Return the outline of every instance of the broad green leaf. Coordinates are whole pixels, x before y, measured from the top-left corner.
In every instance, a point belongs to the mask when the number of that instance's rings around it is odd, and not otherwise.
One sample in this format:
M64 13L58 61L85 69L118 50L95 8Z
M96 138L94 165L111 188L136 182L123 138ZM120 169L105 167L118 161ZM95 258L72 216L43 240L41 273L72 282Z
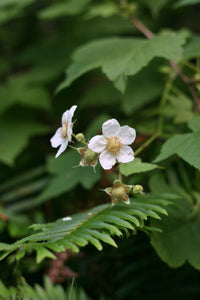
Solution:
M29 5L34 2L36 2L36 0L1 0L0 3L0 7L4 7L12 5L17 5L21 6L25 5L23 6Z
M193 132L197 132L200 131L200 116L195 117L192 121L191 120L188 124L188 126Z
M183 59L188 60L195 58L200 56L200 36L195 35L193 36L192 36L188 43L185 45L183 55Z
M75 0L77 1L71 0L67 0L69 1L60 2L53 4L44 9L39 13L39 17L42 19L52 19L70 15L77 15L83 12L90 2L92 0Z
M170 95L167 102L161 111L162 115L166 116L167 117L171 117L174 119L174 123L182 123L190 121L194 116L192 100L183 93L180 92L178 95Z
M39 86L34 87L26 84L27 83L20 79L22 78L15 78L11 80L10 81L7 86L1 86L0 89L0 96L1 100L0 113L2 113L8 109L11 106L15 104L19 104L25 106L29 106L34 108L45 109L50 109L50 104L49 97L45 89Z
M141 38L109 38L91 42L75 51L72 58L74 60L67 70L67 77L64 81L58 88L58 91L68 86L76 79L85 73L96 68L101 68L102 70L120 91L124 91L126 86L126 76L134 75L149 63L154 57L160 57L175 61L179 61L182 56L182 46L185 41L185 34L181 33L164 32L159 34L150 40L146 40Z
M34 135L43 134L49 131L49 127L43 125L32 121L27 119L17 118L19 119L1 117L0 122L0 161L1 161L9 165L13 165L15 159L26 146L29 142L29 138Z
M89 8L88 11L85 16L87 20L95 17L102 17L104 18L112 16L116 14L119 14L120 12L119 6L113 2L114 3L110 2L106 3L103 3L94 5Z
M123 175L128 176L132 174L144 172L150 171L156 168L158 168L159 167L155 164L148 163L142 162L140 158L135 158L133 161L126 164L120 164L120 171Z
M188 201L184 199L178 199L174 200L172 205L167 207L168 217L163 217L159 224L156 220L151 222L153 226L157 226L162 229L162 232L152 232L151 242L154 247L161 258L163 260L171 267L179 267L185 263L185 262L189 262L192 266L200 270L200 237L199 233L200 223L200 213L196 209L196 214L193 215L194 212Z
M169 2L171 1L169 0L150 0L152 1L146 0L141 0L142 4L143 3L150 8L151 11L153 16L156 17L157 17L164 6Z
M55 177L51 180L49 184L39 196L35 199L35 203L41 203L49 199L49 198L53 198L57 196L74 188L77 184L81 184L84 188L89 189L100 179L100 172L97 167L96 174L92 167L84 167L78 166L80 161L80 155L75 151L69 151L63 154L63 155L56 159L53 157L49 159L47 167L50 173L54 174Z
M174 6L175 8L179 8L184 6L193 5L200 3L200 0L180 0L176 2Z
M172 137L168 139L162 147L161 152L158 156L154 161L154 162L158 162L163 160L175 154L176 154L188 163L190 164L199 170L200 170L200 149L199 145L200 137L200 131L197 132L185 134L179 134Z

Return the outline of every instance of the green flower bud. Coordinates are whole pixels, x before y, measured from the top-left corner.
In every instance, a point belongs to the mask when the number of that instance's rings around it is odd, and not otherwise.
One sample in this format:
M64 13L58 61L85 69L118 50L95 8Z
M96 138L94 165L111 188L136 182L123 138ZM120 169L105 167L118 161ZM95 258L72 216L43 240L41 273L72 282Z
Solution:
M133 185L132 188L134 193L138 193L143 194L143 187L140 185Z
M84 142L85 141L85 137L83 133L80 133L76 134L76 140L79 142Z
M87 149L84 154L84 159L87 164L90 164L96 160L98 155L97 153L89 149Z

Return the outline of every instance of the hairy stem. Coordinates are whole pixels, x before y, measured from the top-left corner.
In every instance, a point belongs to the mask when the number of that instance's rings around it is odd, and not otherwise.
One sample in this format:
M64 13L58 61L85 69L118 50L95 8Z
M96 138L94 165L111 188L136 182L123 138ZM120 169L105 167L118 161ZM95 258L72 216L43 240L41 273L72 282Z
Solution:
M172 61L170 61L170 64L171 66L174 70L180 77L185 83L187 85L194 100L195 101L197 110L200 111L200 100L194 86L196 82L196 81L188 77L181 69L178 64ZM153 38L154 36L153 32L150 31L136 16L132 16L131 19L132 24L149 39Z

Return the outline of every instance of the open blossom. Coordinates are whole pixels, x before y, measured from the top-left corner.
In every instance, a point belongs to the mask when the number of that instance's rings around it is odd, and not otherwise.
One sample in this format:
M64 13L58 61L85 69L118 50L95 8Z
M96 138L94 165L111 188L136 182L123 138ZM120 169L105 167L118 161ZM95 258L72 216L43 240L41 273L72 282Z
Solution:
M59 145L60 147L55 157L57 158L67 147L69 142L71 141L72 131L73 124L72 122L72 118L77 107L76 105L75 105L70 108L70 109L65 111L62 116L62 127L59 127L54 135L50 140L52 147L57 148Z
M97 153L101 153L99 159L101 166L105 169L111 169L115 165L116 161L123 163L127 163L134 160L134 153L132 149L129 145L133 143L135 139L136 135L136 130L126 125L121 127L116 119L111 119L103 123L102 127L102 131L103 135L98 135L94 137L90 140L88 144L88 148Z

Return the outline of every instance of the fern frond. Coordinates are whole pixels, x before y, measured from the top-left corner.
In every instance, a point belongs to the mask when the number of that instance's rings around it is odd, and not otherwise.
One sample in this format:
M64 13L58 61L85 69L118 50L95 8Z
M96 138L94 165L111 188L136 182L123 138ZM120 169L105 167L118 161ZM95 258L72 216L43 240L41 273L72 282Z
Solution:
M16 258L19 259L25 255L26 251L34 249L37 253L37 261L39 262L46 257L53 257L53 254L49 250L57 252L61 252L68 248L75 252L79 252L79 247L83 247L90 243L94 245L99 250L103 250L102 242L117 247L116 243L112 237L113 235L122 236L123 232L128 229L136 232L137 228L146 231L148 227L144 227L144 222L150 217L157 219L160 219L161 214L167 215L167 211L162 207L170 203L167 199L171 197L160 196L143 195L133 199L131 199L131 205L120 203L112 207L110 204L105 204L95 207L88 211L71 216L71 220L65 221L64 219L60 219L55 222L46 224L37 224L30 226L38 232L22 239L11 245L0 243L0 249L3 253L0 259L2 259L11 253L17 250Z

